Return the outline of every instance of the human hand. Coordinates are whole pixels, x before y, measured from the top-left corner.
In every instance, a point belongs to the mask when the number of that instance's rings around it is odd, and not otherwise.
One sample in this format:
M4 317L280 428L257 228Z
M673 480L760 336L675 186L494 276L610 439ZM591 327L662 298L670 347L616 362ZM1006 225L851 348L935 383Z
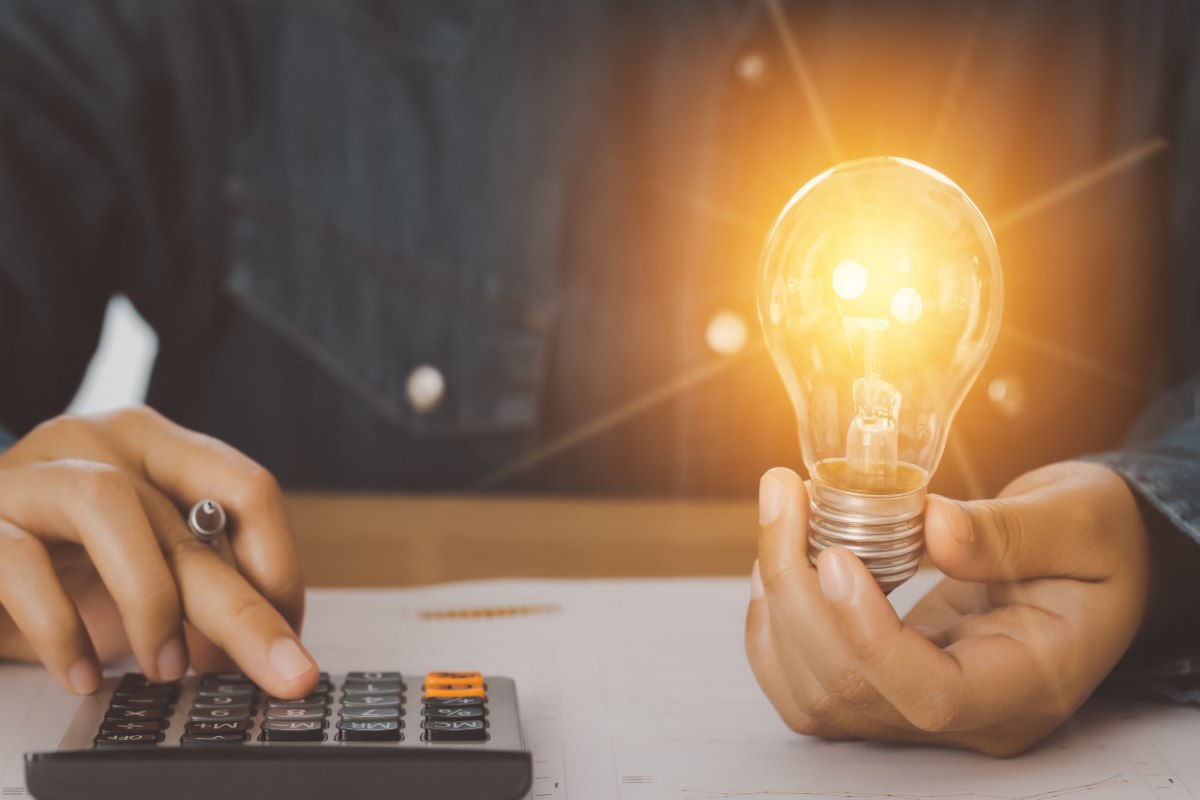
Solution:
M101 662L131 651L147 678L161 682L182 677L190 663L198 670L227 669L230 658L266 691L282 697L304 697L317 682L318 669L297 638L305 607L303 582L278 484L263 468L224 443L180 427L150 409L138 408L90 418L63 416L38 426L0 457L0 658L41 660L65 688L83 694L97 689ZM236 568L191 534L180 510L207 496L218 498L237 525L231 538Z
M1038 469L1015 480L996 500L959 503L931 496L926 510L925 537L929 559L947 576L901 621L861 561L843 547L826 550L812 566L807 555L808 501L805 484L791 470L771 469L760 483L760 534L746 632L746 647L756 678L786 723L798 732L834 739L858 738L951 745L1004 757L1019 753L1060 725L1085 701L1129 647L1142 622L1148 595L1149 549L1146 532L1131 491L1117 474L1098 464L1069 462Z

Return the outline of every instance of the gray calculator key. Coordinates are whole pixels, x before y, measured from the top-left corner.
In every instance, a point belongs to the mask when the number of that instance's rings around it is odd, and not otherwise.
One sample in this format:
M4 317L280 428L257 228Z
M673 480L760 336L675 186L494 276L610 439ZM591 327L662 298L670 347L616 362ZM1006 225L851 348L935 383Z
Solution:
M348 697L344 698L343 703L344 707L358 708L378 706L400 706L404 703L401 695L353 695Z
M162 725L157 721L124 721L120 722L102 722L100 728L100 734L113 735L139 733L156 733L162 730Z
M343 707L339 715L344 719L351 720L397 720L400 716L400 710L396 707L392 707L376 706L378 707L359 708Z
M166 737L160 732L155 733L107 734L101 734L95 738L94 743L97 748L112 748L144 746L154 746Z
M244 743L247 736L243 733L212 734L206 733L186 733L180 739L181 745L209 746L214 745L236 745Z
M427 719L479 719L485 716L485 709L480 706L472 706L456 707L453 706L449 707L427 707L423 712Z
M357 721L343 720L338 723L338 741L399 741L403 738L400 732L401 724L397 721Z
M210 697L215 696L230 696L244 698L253 698L257 691L257 687L252 684L234 683L215 683L202 686L198 689L198 694Z
M313 708L300 707L282 708L268 708L264 716L268 719L287 719L310 720L319 720L324 719L327 713L326 707L322 706Z
M249 677L242 673L238 672L222 673L210 672L203 675L200 680L200 686L206 686L216 684L252 684L253 682Z
M324 730L327 723L323 720L286 720L268 719L263 722L261 739L266 742L323 741L325 737Z
M342 688L346 696L356 696L390 694L402 694L402 683L398 680L390 681L356 682L347 682Z
M402 678L401 673L394 671L355 671L346 674L346 682L366 682L366 683L378 681L400 681Z
M189 733L234 733L246 731L250 726L250 722L247 718L242 720L216 720L210 721L206 720L190 721L185 724L185 731Z
M250 718L250 711L248 707L241 706L210 709L202 708L193 708L189 714L189 719L197 721L234 720L245 720Z
M126 697L114 697L110 704L110 708L122 709L133 708L161 708L165 706L165 698L158 696L130 696Z
M261 724L264 731L290 732L317 731L323 730L326 726L325 720L289 720L267 719Z
M486 722L482 720L427 720L423 723L428 741L480 741L487 739Z
M239 708L248 709L252 707L252 700L248 697L238 697L230 695L212 695L198 694L193 701L193 708L200 709Z
M109 721L139 721L160 720L166 715L163 707L148 707L146 708L109 708L105 714L105 719Z
M474 706L481 707L485 706L485 698L479 697L458 697L436 698L424 697L423 702L427 708L440 707L465 707Z
M317 707L327 705L329 701L328 694L323 693L319 694L311 694L307 697L295 699L284 699L273 697L268 697L266 705L270 708L295 707Z

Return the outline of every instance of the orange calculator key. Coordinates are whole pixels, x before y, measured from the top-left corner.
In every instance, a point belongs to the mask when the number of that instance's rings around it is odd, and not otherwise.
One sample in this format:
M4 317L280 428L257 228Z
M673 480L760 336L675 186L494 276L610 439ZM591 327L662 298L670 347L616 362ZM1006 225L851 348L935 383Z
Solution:
M426 675L425 684L425 696L432 698L469 697L485 697L485 688L481 674L477 672L431 672Z
M462 684L483 685L483 677L481 673L477 672L431 672L426 674L426 683L451 683Z

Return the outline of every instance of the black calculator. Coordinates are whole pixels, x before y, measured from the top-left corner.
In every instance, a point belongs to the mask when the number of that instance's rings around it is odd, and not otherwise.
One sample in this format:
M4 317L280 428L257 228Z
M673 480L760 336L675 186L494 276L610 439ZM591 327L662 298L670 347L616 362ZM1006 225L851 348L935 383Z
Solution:
M241 673L211 673L161 685L135 673L103 679L99 692L83 699L57 751L26 755L26 786L37 800L268 800L319 800L384 797L459 800L516 800L527 795L532 781L532 758L524 746L519 723L516 689L511 679L472 672L432 672L410 679L394 671L361 671L334 677L324 672L314 693L302 699L271 698Z

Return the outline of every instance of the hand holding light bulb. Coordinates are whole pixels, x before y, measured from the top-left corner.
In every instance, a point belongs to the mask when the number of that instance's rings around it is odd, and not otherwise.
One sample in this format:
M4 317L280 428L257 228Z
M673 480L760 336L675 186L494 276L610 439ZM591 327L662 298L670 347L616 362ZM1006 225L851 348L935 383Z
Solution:
M746 626L746 649L756 678L784 721L797 732L835 739L858 738L955 746L998 756L1017 755L1063 723L1095 689L1139 635L1166 623L1179 625L1177 604L1149 601L1150 543L1133 495L1119 475L1098 464L1076 462L1052 465L1021 476L994 500L960 503L934 497L926 511L925 540L932 563L947 576L901 620L863 562L843 547L827 548L812 565L805 532L809 526L809 495L801 478L786 468L770 470L761 481L759 550ZM1195 558L1156 553L1155 582L1159 588L1194 583ZM1185 561L1192 572L1169 577L1170 563ZM1196 549L1180 535L1180 546Z
M980 212L957 186L927 167L903 159L875 158L841 164L809 182L787 205L767 240L760 269L759 306L765 337L795 407L809 483L788 469L771 470L761 479L759 548L747 621L746 646L756 678L785 721L798 732L829 737L946 744L1002 756L1019 753L1062 723L1086 699L1129 647L1143 622L1149 591L1150 544L1134 497L1119 475L1097 464L1061 463L1024 475L992 501L961 503L926 496L926 484L940 461L952 419L995 341L1000 319L1002 286L994 239ZM924 549L947 578L921 601L902 622L885 595L915 573Z

